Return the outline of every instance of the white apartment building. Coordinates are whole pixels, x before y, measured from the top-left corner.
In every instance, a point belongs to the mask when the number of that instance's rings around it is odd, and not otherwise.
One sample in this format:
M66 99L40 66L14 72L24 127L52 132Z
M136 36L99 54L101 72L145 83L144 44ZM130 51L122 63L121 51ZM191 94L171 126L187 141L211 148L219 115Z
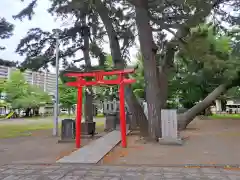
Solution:
M35 85L39 87L49 94L50 95L54 95L56 87L55 84L56 79L56 75L48 72L34 72L29 70L25 70L27 71L23 72L24 75L26 80L29 84L31 84ZM7 79L9 78L12 71L16 70L16 68L13 68L4 66L0 66L0 78L4 78Z

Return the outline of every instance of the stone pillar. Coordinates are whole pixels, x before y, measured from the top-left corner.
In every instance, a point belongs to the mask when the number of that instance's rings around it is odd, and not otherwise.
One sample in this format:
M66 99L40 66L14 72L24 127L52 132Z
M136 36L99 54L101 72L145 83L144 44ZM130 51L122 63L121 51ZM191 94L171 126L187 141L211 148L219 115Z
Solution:
M159 139L160 144L171 145L182 145L182 140L179 136L177 125L177 111L174 109L162 109L161 112L161 121L162 133L162 137L160 138Z
M104 130L107 131L111 131L116 129L117 121L117 117L115 113L108 113L107 115L106 113L106 118Z
M216 105L216 111L218 112L222 112L222 107L221 100L217 100L215 101Z

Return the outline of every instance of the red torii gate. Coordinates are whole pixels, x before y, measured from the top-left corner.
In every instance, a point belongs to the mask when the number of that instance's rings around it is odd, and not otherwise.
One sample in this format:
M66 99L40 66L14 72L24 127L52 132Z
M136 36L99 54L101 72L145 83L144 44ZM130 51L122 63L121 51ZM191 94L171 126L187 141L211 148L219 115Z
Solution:
M71 82L65 83L69 86L73 86L78 88L77 99L77 106L76 127L76 137L75 141L76 145L76 148L80 148L81 142L80 143L81 135L81 130L82 108L82 87L84 86L103 85L119 85L119 89L120 109L120 121L122 145L124 148L127 146L126 137L126 126L125 105L125 101L124 88L126 84L130 84L135 82L137 80L133 79L126 79L125 76L127 74L134 73L135 69L124 69L126 70L105 71L99 70L101 71L97 71L82 73L66 73L65 76L70 77L76 77L76 81L75 82ZM111 76L113 75L117 75L117 78L113 80L104 80L104 76ZM92 81L87 81L83 78L86 77L93 77L96 79Z

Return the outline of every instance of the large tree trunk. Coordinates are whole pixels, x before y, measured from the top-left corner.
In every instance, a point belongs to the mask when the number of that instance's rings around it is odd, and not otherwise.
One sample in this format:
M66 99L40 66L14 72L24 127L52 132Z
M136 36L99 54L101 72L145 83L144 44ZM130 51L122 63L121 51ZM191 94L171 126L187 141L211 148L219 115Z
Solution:
M71 112L71 106L69 106L68 109L68 115L70 118Z
M123 69L125 67L125 63L123 59L122 58L120 47L116 32L113 26L112 21L108 15L108 11L109 11L101 1L95 1L96 5L96 9L102 20L107 32L109 40L112 58L114 63L114 66L119 69ZM130 85L129 85L125 87L125 89L126 95L125 95L128 106L132 114L132 119L136 118L138 120L140 128L140 132L141 136L146 137L148 136L148 122L143 110L137 99L133 93L133 92Z
M160 70L159 75L159 81L161 93L161 109L163 109L167 107L168 91L168 72L166 72L162 70Z
M148 112L149 132L150 138L154 139L158 139L161 135L161 109L162 105L161 102L161 98L159 78L159 72L158 67L157 69L158 64L156 60L156 46L153 39L151 27L149 23L150 22L148 12L148 2L144 0L139 0L137 6L135 7L136 11L136 22L139 34L139 38L141 50L143 57L144 71L144 75L146 86L146 98L148 106Z
M93 104L92 87L88 87L88 90L86 87L85 94L85 98L84 111L85 121L88 122L93 122Z
M222 94L228 90L228 89L232 87L225 84L221 84L213 91L202 101L198 103L190 109L184 113L178 115L178 127L180 130L185 129L190 122L196 117L196 115L200 113L210 106L212 102Z
M25 117L30 117L31 115L30 115L31 108L28 108L25 110ZM21 112L19 111L19 112ZM19 114L20 114L20 113Z
M89 44L89 28L86 23L86 16L83 16L82 19L82 26L84 26L84 46L83 51L85 63L85 70L87 71L91 71L92 69L92 67L89 52L90 45ZM93 122L93 94L92 87L88 87L86 88L85 89L85 100L84 111L85 121L88 122Z
M166 52L161 66L159 66L159 79L161 94L161 109L165 108L167 107L168 91L168 76L171 70L172 70L174 58L175 56L175 50L174 46L171 45L171 43L169 43L166 48Z

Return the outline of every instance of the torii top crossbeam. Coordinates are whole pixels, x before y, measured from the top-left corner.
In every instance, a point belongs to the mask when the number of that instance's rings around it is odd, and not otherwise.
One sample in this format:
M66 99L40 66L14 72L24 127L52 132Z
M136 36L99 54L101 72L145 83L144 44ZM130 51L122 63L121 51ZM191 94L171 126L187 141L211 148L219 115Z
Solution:
M88 76L89 77L93 77L99 74L101 74L105 76L118 75L123 74L127 74L134 73L135 70L133 69L124 69L122 70L108 71L98 70L100 71L86 72L78 72L70 73L66 73L65 76L72 77L84 77Z
M135 82L135 80L133 79L128 79L124 78L124 75L132 73L136 70L132 69L124 69L124 70L106 71L101 71L103 70L98 71L88 72L83 72L75 73L77 72L71 73L66 73L65 76L70 77L75 77L78 79L74 82L70 82L66 83L67 85L72 86L78 87L81 86L89 86L105 84L108 85L118 85L123 83L124 84L130 84ZM113 76L111 75L116 75L119 77L116 79L108 80L104 80L104 76ZM86 77L95 77L95 80L91 81L87 81L84 79L83 78Z

